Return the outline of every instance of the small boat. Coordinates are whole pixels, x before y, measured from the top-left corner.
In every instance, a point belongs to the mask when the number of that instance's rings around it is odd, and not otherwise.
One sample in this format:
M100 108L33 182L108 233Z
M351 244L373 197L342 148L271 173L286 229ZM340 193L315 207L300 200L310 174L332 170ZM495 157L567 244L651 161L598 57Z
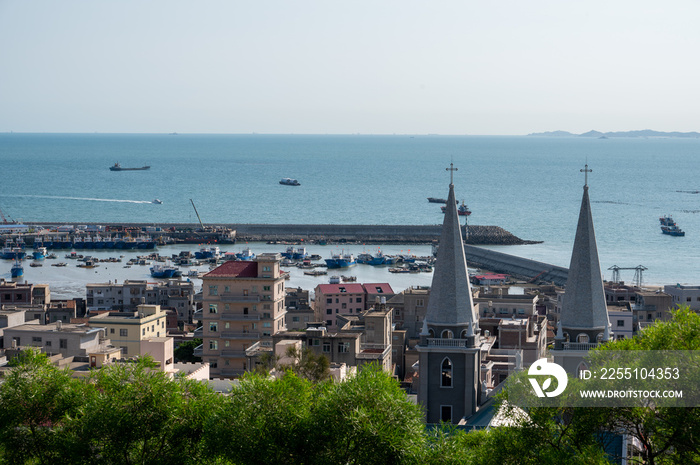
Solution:
M278 182L283 185L296 186L300 186L300 184L296 179L288 178L283 178Z
M426 199L431 203L440 203L445 204L447 203L447 199L429 197ZM455 202L458 203L458 201Z
M164 279L178 277L182 276L182 271L175 267L171 266L157 264L150 268L151 276L155 278Z
M254 260L256 255L252 252L250 248L246 248L241 252L236 254L237 259L243 261L247 261Z
M43 265L43 264L35 262L31 262L29 266L34 267L42 267Z
M52 266L59 267L63 267L67 266L67 263L63 262L59 262L51 265Z
M157 199L155 199L151 202L154 204L160 204L164 203L160 200L156 198Z
M146 170L150 169L150 166L145 165L141 167L136 167L128 168L122 167L118 162L109 168L112 171L123 171L142 170Z
M24 269L21 263L21 259L15 259L15 261L11 269L11 277L14 278L21 277L24 273Z
M328 273L325 271L313 270L315 271L304 271L304 275L317 276L325 275Z
M460 206L459 204L458 210L457 208L458 215L463 216L468 216L472 213L465 204L463 200ZM445 213L447 206L442 206L444 207L441 207L442 212Z

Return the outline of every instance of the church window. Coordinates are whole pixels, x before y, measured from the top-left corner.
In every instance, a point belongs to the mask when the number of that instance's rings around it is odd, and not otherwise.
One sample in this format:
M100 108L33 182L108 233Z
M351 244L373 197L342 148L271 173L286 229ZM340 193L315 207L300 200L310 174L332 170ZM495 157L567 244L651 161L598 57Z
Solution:
M429 329L429 336L430 338L434 338L435 336L434 331L431 327L431 329Z
M464 331L463 329L460 335L461 340L462 339L466 339L467 337L467 330L465 329Z
M452 387L452 381L453 369L452 364L449 358L445 358L442 363L441 370L441 387Z
M446 339L451 339L453 338L453 334L451 330L447 330L447 329L442 331L441 338Z
M589 337L588 335L584 333L581 333L577 335L577 342L580 343L588 343L589 341Z

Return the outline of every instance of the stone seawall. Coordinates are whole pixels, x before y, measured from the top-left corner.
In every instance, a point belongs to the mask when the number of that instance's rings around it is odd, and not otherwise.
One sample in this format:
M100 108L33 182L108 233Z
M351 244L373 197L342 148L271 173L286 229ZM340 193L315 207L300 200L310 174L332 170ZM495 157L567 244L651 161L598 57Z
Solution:
M565 286L568 278L568 268L558 266L507 254L470 245L465 245L465 252L467 263L471 266L481 267L499 273L505 273L520 278L526 279L534 283L545 282L553 283L559 286Z
M288 241L310 240L315 241L323 240L332 241L373 243L430 243L439 239L442 225L280 225L258 224L232 224L226 226L235 229L237 239L251 241L269 241L273 240ZM525 241L498 226L469 226L469 233L466 242L470 244L489 245L515 245L533 243L533 241Z

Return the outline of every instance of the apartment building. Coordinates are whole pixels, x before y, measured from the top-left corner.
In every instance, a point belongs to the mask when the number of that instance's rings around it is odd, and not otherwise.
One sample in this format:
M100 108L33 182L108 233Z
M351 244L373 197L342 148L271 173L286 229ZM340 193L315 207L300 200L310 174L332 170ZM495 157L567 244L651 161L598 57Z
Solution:
M674 307L681 306L686 306L695 311L700 311L700 286L696 285L687 285L678 284L674 285L668 285L664 286L664 292L672 297L672 302Z
M111 311L92 316L89 320L90 326L105 328L105 336L111 340L113 345L122 349L122 354L126 357L134 357L142 354L141 347L143 341L148 339L166 337L166 311L162 310L159 305L149 305L143 304L138 306L136 311L128 312Z
M321 284L315 287L315 298L314 309L316 321L325 322L327 329L339 329L337 317L341 315L357 315L366 310L374 303L377 297L384 297L388 300L396 294L388 283L368 283L364 284L352 283L342 283L338 284Z
M195 309L195 294L194 283L188 280L171 279L164 282L150 283L145 280L126 280L121 283L109 281L108 283L91 283L86 286L87 306L89 312L94 312L107 310L134 311L139 304L155 305L176 310L178 322L191 323Z
M258 255L254 261L228 261L203 276L202 309L195 314L195 318L202 323L194 335L203 339L203 344L195 350L195 354L202 357L203 361L210 364L210 374L212 378L227 377L238 377L248 369L246 349L259 342L263 347L272 348L272 337L277 333L286 329L285 318L286 314L284 278L280 272L281 253L267 253Z
M46 325L34 324L25 324L4 329L3 348L8 349L18 347L38 347L51 354L61 354L67 357L85 357L92 351L98 350L105 345L103 328L93 327L82 324L63 324L59 321L55 323Z

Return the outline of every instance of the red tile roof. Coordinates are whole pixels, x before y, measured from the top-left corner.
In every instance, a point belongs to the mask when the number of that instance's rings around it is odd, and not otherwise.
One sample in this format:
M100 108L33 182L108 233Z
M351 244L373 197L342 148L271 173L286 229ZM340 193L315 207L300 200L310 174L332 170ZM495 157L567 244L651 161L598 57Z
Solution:
M372 294L386 294L393 295L394 292L389 283L366 283L362 285L365 289L367 293ZM377 291L378 286L381 290L381 293Z
M258 266L257 262L249 261L227 261L213 270L205 274L206 277L238 277L245 278L258 276Z
M345 294L364 294L363 284L351 283L345 283L343 284L319 284L317 287L317 293L326 294L324 295L333 294L341 294L340 288L344 288L346 291L341 293Z

